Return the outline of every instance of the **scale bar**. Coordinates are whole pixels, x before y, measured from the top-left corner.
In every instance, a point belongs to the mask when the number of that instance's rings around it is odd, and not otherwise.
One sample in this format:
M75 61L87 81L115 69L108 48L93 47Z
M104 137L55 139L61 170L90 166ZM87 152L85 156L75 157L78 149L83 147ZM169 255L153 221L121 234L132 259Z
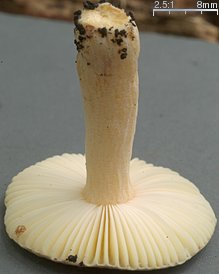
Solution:
M157 12L169 12L170 15L170 12L185 12L186 15L186 12L197 12L197 11L202 13L203 12L217 12L217 16L219 12L219 9L199 9L201 8L197 9L177 9L173 8L167 9L162 8L160 9L153 9L153 17L156 11Z

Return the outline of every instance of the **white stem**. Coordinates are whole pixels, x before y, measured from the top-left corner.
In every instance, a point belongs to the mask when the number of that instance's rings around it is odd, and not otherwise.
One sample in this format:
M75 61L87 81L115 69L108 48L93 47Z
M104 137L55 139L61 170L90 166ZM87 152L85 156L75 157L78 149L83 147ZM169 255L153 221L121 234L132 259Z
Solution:
M129 169L136 123L138 103L138 67L139 45L139 36L138 31L130 17L126 15L124 11L116 8L109 4L103 4L94 10L84 10L77 24L79 30L76 31L76 43L79 49L77 61L78 72L80 79L84 104L86 131L86 157L87 179L86 186L83 192L85 199L91 203L100 204L113 204L125 202L133 198L134 194L130 182L129 173ZM84 35L83 27L87 31Z

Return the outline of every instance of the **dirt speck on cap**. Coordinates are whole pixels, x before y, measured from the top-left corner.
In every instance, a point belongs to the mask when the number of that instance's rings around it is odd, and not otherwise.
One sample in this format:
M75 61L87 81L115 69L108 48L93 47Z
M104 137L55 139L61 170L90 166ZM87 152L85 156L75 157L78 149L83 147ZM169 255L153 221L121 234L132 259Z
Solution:
M24 225L21 225L17 226L17 227L15 231L16 236L19 237L27 230L25 226Z
M66 260L70 262L76 263L77 259L77 255L73 256L75 255L69 255L67 259Z

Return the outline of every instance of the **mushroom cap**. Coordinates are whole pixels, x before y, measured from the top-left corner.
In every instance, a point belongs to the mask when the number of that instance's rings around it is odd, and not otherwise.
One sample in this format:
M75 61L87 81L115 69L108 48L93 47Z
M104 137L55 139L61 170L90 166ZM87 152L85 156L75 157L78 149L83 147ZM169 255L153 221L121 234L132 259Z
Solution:
M5 224L8 235L22 247L36 254L58 262L67 264L135 270L164 268L184 263L203 248L209 241L215 229L216 219L213 211L209 204L192 183L175 172L163 167L156 167L138 159L133 159L130 163L130 176L135 192L135 198L124 204L106 205L97 205L86 202L81 194L86 182L86 174L85 159L84 155L68 154L47 159L32 166L17 175L7 189L5 201L6 207Z

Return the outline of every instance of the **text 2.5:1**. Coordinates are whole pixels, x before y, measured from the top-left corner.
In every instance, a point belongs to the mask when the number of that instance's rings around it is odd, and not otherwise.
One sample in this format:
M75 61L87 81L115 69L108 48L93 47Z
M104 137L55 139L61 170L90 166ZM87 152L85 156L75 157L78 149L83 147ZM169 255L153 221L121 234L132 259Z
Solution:
M166 9L170 9L174 7L174 1L155 1L154 4L154 9L162 9L160 8Z

